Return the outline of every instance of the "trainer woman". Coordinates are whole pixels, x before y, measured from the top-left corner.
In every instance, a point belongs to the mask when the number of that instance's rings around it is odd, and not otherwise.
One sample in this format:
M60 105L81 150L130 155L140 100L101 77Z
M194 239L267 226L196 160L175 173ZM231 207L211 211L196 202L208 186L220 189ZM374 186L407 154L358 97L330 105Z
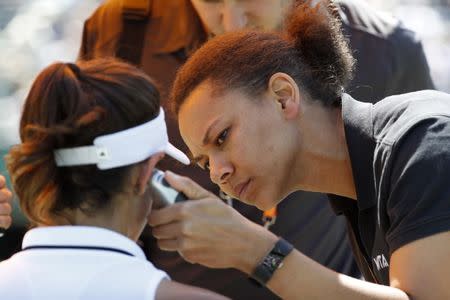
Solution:
M215 38L194 54L178 73L172 97L182 136L189 148L194 162L210 172L211 179L227 193L261 209L269 209L290 193L298 189L331 194L333 209L347 217L355 255L367 281L358 280L334 272L316 263L292 248L289 243L247 220L187 179L167 173L167 180L194 200L185 205L177 205L153 212L150 219L161 248L178 251L189 261L219 268L236 268L250 275L284 299L450 299L448 284L450 271L450 96L436 91L424 91L390 97L374 105L359 102L343 91L351 76L353 60L337 21L329 22L333 15L332 7L309 8L308 4L297 6L289 20L286 36L250 31L229 34Z
M153 168L165 153L185 163L189 161L185 155L168 143L164 114L159 105L159 93L146 75L130 65L112 60L98 60L79 64L54 63L41 72L35 81L26 100L20 124L21 143L13 148L7 157L8 168L22 209L32 223L38 226L29 231L23 239L23 250L0 264L0 290L3 299L225 299L216 294L170 281L165 273L157 269L145 259L144 253L135 242L143 229L152 205L151 193L147 187Z

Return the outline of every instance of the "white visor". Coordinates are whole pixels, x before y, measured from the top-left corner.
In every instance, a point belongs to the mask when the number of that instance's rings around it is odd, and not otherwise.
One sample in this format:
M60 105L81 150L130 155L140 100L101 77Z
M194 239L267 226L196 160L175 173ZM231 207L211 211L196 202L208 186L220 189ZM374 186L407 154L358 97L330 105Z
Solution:
M160 107L160 112L157 118L138 126L114 133L97 137L94 140L93 145L70 148L66 148L54 150L55 160L57 166L74 166L96 164L99 169L109 169L129 165L143 161L158 152L163 152L174 158L187 166L190 162L189 158L181 151L169 143L163 109Z

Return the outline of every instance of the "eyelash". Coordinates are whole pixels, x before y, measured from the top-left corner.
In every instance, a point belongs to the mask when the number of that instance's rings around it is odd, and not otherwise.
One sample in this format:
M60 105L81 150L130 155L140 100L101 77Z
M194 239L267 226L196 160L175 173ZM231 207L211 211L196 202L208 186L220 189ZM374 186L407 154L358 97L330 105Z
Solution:
M220 147L221 146L224 144L228 135L229 128L228 128L224 130L219 134L219 135L216 140L216 145ZM223 141L220 141L221 140Z
M220 133L215 142L216 146L221 147L225 143L228 136L229 130L229 128L227 128ZM203 165L203 167L202 168L209 171L209 161L207 160Z

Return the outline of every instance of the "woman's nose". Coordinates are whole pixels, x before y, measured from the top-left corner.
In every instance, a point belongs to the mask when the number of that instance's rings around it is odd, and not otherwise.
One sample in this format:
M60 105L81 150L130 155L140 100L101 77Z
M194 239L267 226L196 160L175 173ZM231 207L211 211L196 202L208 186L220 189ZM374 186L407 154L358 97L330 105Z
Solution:
M233 168L231 164L223 159L218 158L214 159L210 157L209 165L210 173L211 180L218 185L225 184L232 173L233 172Z

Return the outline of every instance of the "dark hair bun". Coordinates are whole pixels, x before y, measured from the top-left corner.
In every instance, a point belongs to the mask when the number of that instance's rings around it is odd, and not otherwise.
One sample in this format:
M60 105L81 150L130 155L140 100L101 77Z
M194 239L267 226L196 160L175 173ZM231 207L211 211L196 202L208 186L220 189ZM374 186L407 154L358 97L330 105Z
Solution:
M303 3L295 4L292 10L286 18L285 31L285 38L292 43L299 53L299 56L305 64L309 66L313 81L308 89L312 97L324 101L339 101L342 89L346 87L352 78L354 63L354 59L349 48L347 39L343 35L341 29L341 23L339 19L336 6L329 1L324 1L312 7L310 0ZM321 4L324 2L330 3L327 5Z

